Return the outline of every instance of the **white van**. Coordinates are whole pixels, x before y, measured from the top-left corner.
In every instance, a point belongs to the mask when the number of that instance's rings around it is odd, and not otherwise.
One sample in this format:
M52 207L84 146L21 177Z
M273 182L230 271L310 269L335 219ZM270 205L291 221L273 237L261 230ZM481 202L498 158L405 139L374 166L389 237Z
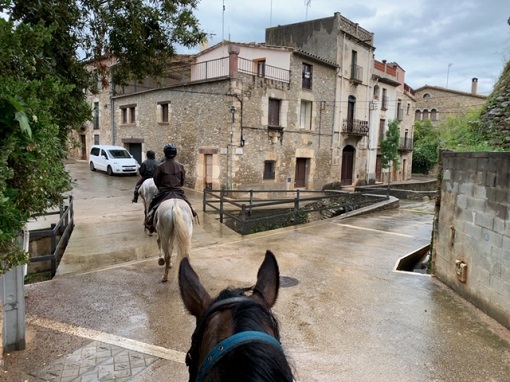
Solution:
M124 147L105 145L95 145L91 148L89 162L91 171L99 170L104 171L109 175L120 174L129 174L136 175L139 168L139 163L133 157Z

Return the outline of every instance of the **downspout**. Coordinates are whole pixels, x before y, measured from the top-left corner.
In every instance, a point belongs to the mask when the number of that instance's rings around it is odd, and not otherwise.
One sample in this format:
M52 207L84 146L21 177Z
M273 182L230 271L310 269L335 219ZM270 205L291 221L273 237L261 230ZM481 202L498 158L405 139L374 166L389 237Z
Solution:
M338 129L338 133L337 148L340 149L341 147L340 139L341 133L342 120L341 118L342 114L343 100L343 82L344 64L344 57L345 47L346 35L344 31L343 35L342 50L341 71L340 82L341 80L340 93L340 102L339 100L340 106L339 118Z
M369 174L371 161L370 138L371 111L371 98L373 94L371 86L372 76L371 76L373 65L372 61L373 57L372 49L370 49L370 54L368 58L367 75L367 94L366 99L368 100L367 105L368 132L366 137L367 141L367 154L365 170L365 178L366 184L368 184L369 178Z
M110 107L111 119L112 139L112 145L114 145L116 144L115 139L116 139L115 120L114 100L111 92L110 95Z

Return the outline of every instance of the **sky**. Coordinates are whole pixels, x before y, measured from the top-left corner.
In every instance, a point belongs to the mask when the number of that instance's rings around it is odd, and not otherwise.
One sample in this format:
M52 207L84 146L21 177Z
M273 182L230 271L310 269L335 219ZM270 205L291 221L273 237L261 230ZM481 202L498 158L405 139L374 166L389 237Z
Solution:
M265 28L316 19L331 17L337 12L375 35L375 59L398 63L406 72L406 83L415 89L425 85L447 87L454 90L471 92L472 77L478 78L478 94L489 95L500 76L505 65L510 59L510 0L366 0L362 1L332 0L200 0L196 14L203 30L209 34L209 47L225 39L237 42L264 42ZM178 53L198 53L198 48L185 51L181 49Z

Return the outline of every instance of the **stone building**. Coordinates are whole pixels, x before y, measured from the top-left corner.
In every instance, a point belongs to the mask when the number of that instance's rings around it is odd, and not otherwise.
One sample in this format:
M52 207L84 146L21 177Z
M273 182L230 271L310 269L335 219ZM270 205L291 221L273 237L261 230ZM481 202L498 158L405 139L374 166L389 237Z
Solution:
M332 170L340 180L342 185L363 184L367 183L368 157L369 106L374 47L374 34L362 28L357 24L342 16L338 12L331 17L269 28L266 29L266 43L274 45L293 47L337 64L338 68L335 78L330 84L335 90L334 131L332 148L333 164Z
M374 60L373 35L336 12L333 17L266 29L266 44L222 42L193 56L179 56L171 65L172 73L168 78L146 79L144 83L121 87L113 85L98 94L89 95L94 114L91 123L83 127L79 139L85 149L74 154L85 159L92 144L114 144L126 147L140 163L149 148L161 154L163 144L171 142L178 146L180 159L187 168L187 186L194 189L266 189L291 190L300 189L319 190L327 183L338 182L345 186L360 185L382 180L381 170L377 168L379 136L385 132L389 121L398 117L401 108L414 114L414 101L410 89L404 82L404 71L397 64L385 65ZM409 179L412 156L408 146L404 142L401 151L401 162L405 166L393 172L393 180ZM402 142L412 139L412 126L407 121L408 114L402 114L401 128ZM374 109L376 99L390 96L387 110ZM376 72L379 64L384 66L383 71Z
M430 119L434 125L445 120L449 116L456 116L461 115L472 109L480 109L485 103L487 96L479 95L477 92L478 78L472 78L472 88L471 93L458 91L442 87L426 85L415 90L416 94L416 103L415 120L420 121Z
M413 125L414 121L415 99L413 90L405 82L405 71L396 63L389 64L374 59L374 35L338 13L332 17L270 28L266 29L266 42L271 44L295 47L331 61L336 62L339 67L335 83L335 128L333 166L340 165L339 173L342 185L375 183L383 181L379 143L384 137L391 120L398 119L401 132L400 155L399 165L393 167L392 180L399 181L411 178Z
M140 152L142 156L149 148L160 154L165 143L172 142L178 146L178 159L185 165L187 172L187 186L197 190L210 189L266 189L271 190L318 189L335 178L331 172L334 99L334 87L329 86L335 77L337 65L306 53L289 48L267 46L263 44L225 44L217 45L198 54L183 72L183 77L173 85L144 89L124 89L124 94L112 96L107 110L114 110L112 123L106 123L93 135L100 135L100 143L121 144L133 153Z

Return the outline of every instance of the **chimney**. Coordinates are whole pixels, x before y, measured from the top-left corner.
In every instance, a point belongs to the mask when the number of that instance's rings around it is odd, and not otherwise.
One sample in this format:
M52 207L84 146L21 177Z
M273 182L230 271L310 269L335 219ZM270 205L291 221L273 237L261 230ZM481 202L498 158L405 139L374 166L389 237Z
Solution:
M478 78L474 77L473 79L472 77L472 84L471 91L472 95L477 95L477 88Z

